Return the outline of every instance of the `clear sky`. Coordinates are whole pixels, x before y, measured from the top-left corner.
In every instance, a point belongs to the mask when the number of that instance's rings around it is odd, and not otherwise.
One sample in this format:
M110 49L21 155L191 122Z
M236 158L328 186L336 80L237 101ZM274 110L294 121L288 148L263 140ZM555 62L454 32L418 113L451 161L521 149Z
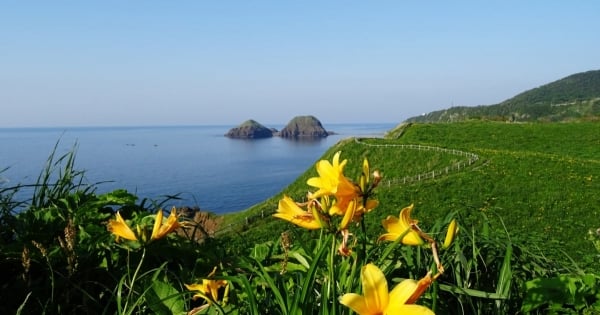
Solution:
M579 72L600 69L600 1L384 1L261 1L257 0L223 1L104 1L2 1L0 5L0 127L51 126L173 125L239 124L250 118L265 124L284 124L297 115L314 115L324 123L400 122L414 115L460 105L470 106L494 104L521 92Z

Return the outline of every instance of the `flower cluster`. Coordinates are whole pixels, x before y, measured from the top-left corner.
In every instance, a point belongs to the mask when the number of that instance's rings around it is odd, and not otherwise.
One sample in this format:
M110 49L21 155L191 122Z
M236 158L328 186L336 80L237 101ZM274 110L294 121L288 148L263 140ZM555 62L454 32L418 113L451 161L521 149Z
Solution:
M325 229L338 232L344 237L339 250L340 254L348 256L351 252L347 245L347 241L350 234L348 230L349 223L359 222L365 214L377 207L378 201L371 198L375 187L379 184L381 177L378 170L370 174L368 159L364 159L361 175L356 183L347 178L343 173L348 160L340 160L341 152L336 152L331 163L325 159L317 162L316 169L319 176L307 179L307 184L317 189L316 191L307 193L308 201L303 203L298 203L288 196L284 196L279 202L277 212L272 216L288 221L305 229Z
M165 224L163 221L163 210L159 209L156 214L150 236L148 238L148 229L144 226L136 225L136 231L135 233L122 217L119 212L116 213L115 218L108 222L108 229L116 238L117 243L122 238L132 241L135 241L143 243L148 243L163 238L183 225L179 222L179 218L176 212L176 208L174 206Z
M350 256L351 252L348 243L350 222L361 222L363 215L378 207L378 201L373 198L373 191L381 181L381 175L377 170L370 174L368 159L363 160L362 172L356 183L344 176L344 169L348 160L340 160L340 152L336 152L331 162L324 160L317 162L316 167L319 176L308 179L307 184L317 190L307 194L308 202L298 203L288 196L284 196L279 203L277 211L273 216L287 221L306 229L324 229L342 235L342 240L337 252L343 256ZM361 270L361 278L364 296L354 293L347 293L340 297L339 302L359 314L434 314L428 307L413 304L445 270L439 259L437 243L432 237L420 229L417 221L410 216L415 206L411 205L402 209L398 217L390 216L383 220L382 224L387 233L380 236L377 241L391 241L411 246L430 245L438 273L434 275L430 272L418 281L407 279L398 284L392 291L388 292L387 282L383 273L378 267L370 263L363 266ZM453 219L448 227L442 249L450 246L458 230L457 222Z

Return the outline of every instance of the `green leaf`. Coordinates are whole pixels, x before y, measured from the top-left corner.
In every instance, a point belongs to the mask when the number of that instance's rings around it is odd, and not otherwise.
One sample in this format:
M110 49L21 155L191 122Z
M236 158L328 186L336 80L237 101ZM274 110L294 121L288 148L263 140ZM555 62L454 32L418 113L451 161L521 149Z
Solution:
M290 256L294 258L303 266L307 269L310 267L308 260L299 253L294 251L290 253Z
M98 202L105 205L121 205L134 204L138 197L130 193L123 189L118 189L111 192L104 194L98 196Z
M265 261L270 254L271 252L272 244L269 242L266 243L256 244L251 254L251 257L256 260L260 262L261 262Z
M173 286L168 283L158 280L154 280L152 283L152 289L146 293L145 297L148 302L148 307L156 314L176 314L185 312L183 295L176 290Z

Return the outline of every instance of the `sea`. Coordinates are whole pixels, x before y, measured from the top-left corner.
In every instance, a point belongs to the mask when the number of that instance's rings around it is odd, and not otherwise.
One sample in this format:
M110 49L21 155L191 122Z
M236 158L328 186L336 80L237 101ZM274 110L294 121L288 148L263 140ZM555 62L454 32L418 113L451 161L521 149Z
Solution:
M146 199L164 203L167 208L185 206L195 207L218 214L232 213L243 210L263 201L280 192L316 163L330 147L347 137L380 137L397 125L396 123L363 124L323 124L326 130L336 133L325 138L310 140L291 140L277 137L251 140L229 138L224 136L233 126L218 125L186 126L79 127L25 128L0 128L0 189L21 185L35 184L53 151L55 158L71 152L75 152L75 169L83 172L84 183L95 187L95 192L99 194L122 188L138 196L139 200ZM25 201L32 196L32 191L22 189L15 197L19 201ZM280 130L285 126L267 126ZM179 198L165 200L168 195Z

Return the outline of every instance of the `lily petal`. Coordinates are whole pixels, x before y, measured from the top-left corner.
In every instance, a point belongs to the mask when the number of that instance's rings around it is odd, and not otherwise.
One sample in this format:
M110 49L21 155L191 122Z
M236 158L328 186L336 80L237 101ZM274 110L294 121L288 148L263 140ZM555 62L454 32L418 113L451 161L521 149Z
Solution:
M352 293L348 293L343 295L340 299L340 304L347 306L355 312L360 315L367 315L376 314L373 312L371 312L367 306L366 301L364 297L358 294Z
M387 282L384 274L379 268L372 264L363 265L361 272L361 279L367 308L372 311L375 310L383 312L387 306L389 301L389 296Z
M158 235L161 224L162 226L163 213L162 209L159 209L157 213L155 218L155 222L153 228L151 236L151 239L154 239L156 235Z
M318 219L315 218L312 212L305 211L296 204L293 199L288 196L284 196L284 198L279 201L277 212L273 216L290 222L301 227L308 229L318 229L322 227Z
M419 305L413 305L400 305L396 307L391 307L386 310L385 315L396 315L400 314L405 315L435 315L435 313L427 307Z
M178 220L178 216L176 213L176 209L177 208L173 207L169 216L166 223L162 225L162 210L159 210L159 214L158 212L157 215L151 238L152 240L161 239L181 226ZM159 227L157 230L157 224Z
M417 287L417 281L410 279L405 279L394 287L390 293L391 304L397 304L401 305L406 304L406 302L413 294Z
M118 237L121 237L129 240L136 241L138 240L135 234L127 224L118 211L117 211L115 220L110 220L108 224L108 230L112 233Z

